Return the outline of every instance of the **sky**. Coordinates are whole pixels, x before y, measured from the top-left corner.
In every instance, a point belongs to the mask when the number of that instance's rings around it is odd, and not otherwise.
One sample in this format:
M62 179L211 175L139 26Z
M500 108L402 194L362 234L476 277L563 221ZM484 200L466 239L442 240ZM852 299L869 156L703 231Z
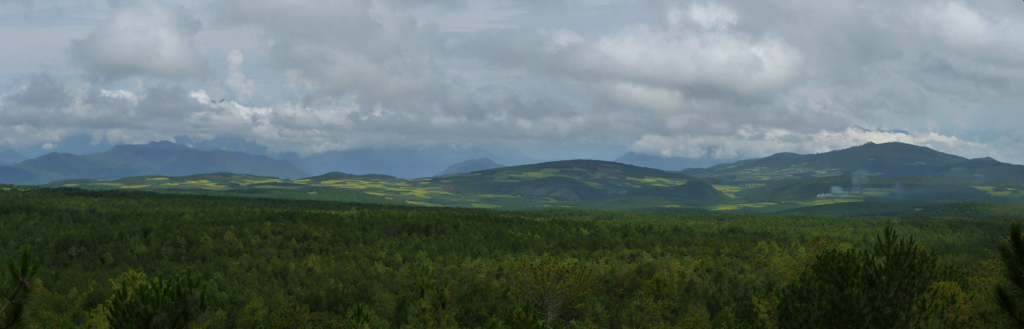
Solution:
M1024 2L1000 0L780 0L638 1L504 0L184 0L0 0L0 149L89 152L107 145L169 140L243 140L270 150L308 155L336 150L438 147L500 149L514 148L539 158L614 158L626 152L674 157L728 159L761 157L779 152L818 153L874 142L905 142L971 158L989 156L1005 162L1024 163L1024 23Z

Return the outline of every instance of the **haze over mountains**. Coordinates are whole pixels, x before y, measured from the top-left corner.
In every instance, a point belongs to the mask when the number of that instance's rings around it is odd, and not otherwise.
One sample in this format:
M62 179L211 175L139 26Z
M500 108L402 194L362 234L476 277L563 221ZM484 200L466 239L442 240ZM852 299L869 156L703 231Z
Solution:
M473 159L457 163L450 166L442 172L436 174L435 176L441 176L466 173L497 168L506 167L497 163L496 163L488 158L480 158L476 159Z
M711 177L728 180L749 182L809 177L826 177L859 172L887 177L916 176L943 176L956 177L977 181L1002 181L1024 183L1024 166L1004 163L990 158L969 159L936 151L930 148L895 142L879 144L870 143L846 149L817 154L803 155L791 153L780 153L763 158L738 161L734 163L714 166L704 169L686 169L681 172L699 177Z
M1004 163L989 158L969 159L903 143L868 144L832 152L804 155L785 153L699 169L668 171L600 160L567 160L506 167L488 158L473 158L453 164L436 176L407 179L386 175L334 171L323 174L306 173L287 161L237 152L205 151L167 142L142 145L118 146L106 152L82 156L54 153L0 168L2 183L21 178L22 184L64 180L49 186L101 189L121 188L164 191L182 190L191 193L223 193L261 196L379 203L513 209L532 209L555 207L619 210L693 211L743 211L756 208L768 209L759 211L788 211L796 208L853 202L884 201L946 202L953 201L1024 202L1024 166ZM336 155L338 167L369 163L382 169L416 166L416 162L387 163L386 159L408 159L409 153L350 152ZM325 160L323 170L331 169Z
M668 171L675 171L692 168L704 168L720 164L731 163L738 159L716 159L708 157L693 159L687 158L667 157L629 152L615 160L615 162Z
M303 156L293 152L277 153L268 151L266 147L242 139L220 138L209 140L193 140L184 135L174 138L179 144L188 145L200 150L215 150L220 149L238 151L288 161L300 169L312 175L319 175L331 172L342 172L355 175L380 174L403 178L431 177L454 163L480 158L487 158L506 165L516 165L537 163L543 161L527 155L518 150L500 148L487 150L477 147L461 148L443 145L425 148L361 149L341 151L331 151Z
M0 152L0 166L7 165L12 165L18 163L27 159L25 156L13 150L7 149Z
M252 146L247 149L259 154L211 149L205 150L171 142L165 141L138 145L122 145L114 146L105 152L82 155L63 153L50 153L28 160L15 151L8 150L0 154L0 183L23 184L42 184L60 180L89 178L107 180L143 175L188 175L217 172L226 172L284 178L298 178L334 172L343 172L355 175L379 174L403 178L431 177L454 163L476 158L500 159L506 163L523 164L541 162L515 150L502 150L497 154L479 148L457 149L449 147L437 147L417 150L411 149L334 151L303 157L293 153L279 154L266 154L264 150Z
M143 145L124 145L116 146L105 152L80 156L66 153L51 153L32 159L25 160L12 166L0 167L0 183L37 184L62 180L87 178L105 180L110 180L133 176L150 175L171 175L175 176L216 172L230 172L289 178L309 176L286 161L238 152L220 151L203 151L169 142L153 142Z
M326 153L303 158L292 154L281 156L289 160L274 159L268 156L217 150L202 150L170 142L154 142L144 145L119 145L105 152L85 155L51 153L32 159L19 159L17 152L0 152L0 161L18 162L14 165L0 166L0 183L39 184L71 179L115 180L126 177L150 175L179 176L221 172L292 179L322 175L333 171L350 175L384 175L407 179L440 175L456 175L505 167L503 163L492 160L499 155L477 148L465 149L441 148L417 150L392 150L386 151L360 150ZM881 177L926 176L952 177L969 181L1024 183L1024 166L1003 163L990 158L969 159L936 151L929 148L894 142L881 144L870 143L856 147L819 154L800 155L791 153L781 153L766 157L716 165L705 169L693 168L682 170L682 174L712 181L733 184L760 183L790 179L822 178L859 173ZM621 162L642 162L671 171L673 167L707 164L709 159L683 160L667 159L630 153L620 158ZM531 159L520 153L504 153L504 160L511 161L513 167ZM540 163L536 169L555 163Z
M270 155L269 156L289 161L298 168L313 175L317 175L333 172L342 172L355 175L382 174L408 179L432 176L444 170L453 164L471 159L486 158L508 165L518 165L542 162L515 150L506 150L496 153L478 148L458 149L447 147L433 147L422 149L400 149L380 150L366 149L343 151L333 151L302 157L296 154Z

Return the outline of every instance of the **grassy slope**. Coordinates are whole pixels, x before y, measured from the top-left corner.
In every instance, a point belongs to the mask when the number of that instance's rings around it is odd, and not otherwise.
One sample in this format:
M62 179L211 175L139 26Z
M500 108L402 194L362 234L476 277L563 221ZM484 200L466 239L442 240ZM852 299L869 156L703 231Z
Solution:
M711 167L705 170L692 170L687 172L701 176L716 177L741 182L759 182L782 179L812 177L824 177L861 171L889 177L912 175L937 175L949 170L950 166L968 160L961 157L936 151L923 147L894 142L881 144L870 143L856 147L819 154L803 155L784 153L758 159L747 160Z
M174 191L219 191L230 194L279 196L293 198L321 199L322 194L337 194L335 190L349 191L351 196L364 203L367 197L377 198L377 202L433 206L450 206L484 208L522 209L569 206L593 207L597 204L586 202L622 198L663 198L674 199L671 204L687 204L695 202L711 203L724 201L729 198L710 185L682 174L601 161L578 160L486 170L473 173L421 179L409 180L380 175L359 176L335 173L295 180L221 173L176 177L154 176L131 177L110 182L91 180L67 181L50 185L56 187L77 187L91 189L132 189ZM623 202L623 209L645 208L649 205L635 206Z
M230 194L250 196L324 200L346 200L395 204L511 209L572 208L639 211L719 211L739 213L769 213L865 201L928 201L1023 202L1024 194L1018 182L988 182L1004 177L1012 180L1019 166L1005 164L989 159L968 160L921 147L897 143L865 145L844 150L812 155L783 154L690 172L701 177L604 161L576 160L491 169L464 174L409 180L380 175L354 175L335 173L294 180L222 173L176 177L155 176L133 177L110 182L91 180L67 181L50 185L96 189L135 189ZM898 173L943 171L941 175L888 177ZM852 168L878 170L872 174L841 174ZM818 197L832 191L835 186L843 189L842 193ZM842 205L847 209L864 206Z

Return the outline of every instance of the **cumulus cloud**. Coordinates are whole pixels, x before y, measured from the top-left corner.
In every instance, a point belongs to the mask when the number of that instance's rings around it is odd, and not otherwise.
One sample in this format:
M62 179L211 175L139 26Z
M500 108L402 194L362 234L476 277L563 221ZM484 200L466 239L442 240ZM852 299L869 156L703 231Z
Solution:
M631 128L634 136L650 133L669 133L682 130L733 131L738 125L762 123L763 119L795 118L800 123L823 115L802 109L790 114L772 115L768 112L779 112L778 95L789 93L799 81L803 67L803 53L783 38L764 33L752 33L738 28L744 18L729 6L715 3L693 3L668 10L659 21L625 26L603 34L585 36L572 31L523 28L488 31L461 45L462 49L480 59L514 70L528 69L531 74L549 79L558 88L584 102L589 115L627 114L644 123Z
M801 67L801 53L781 39L768 36L752 36L732 29L737 23L737 14L729 8L718 5L705 5L693 4L686 11L672 10L667 15L668 25L663 27L644 25L633 26L601 38L595 42L589 52L579 55L587 60L581 70L602 72L618 81L640 84L651 87L686 91L705 88L743 95L748 95L784 88L793 82Z
M246 78L245 74L242 72L241 67L244 60L244 56L240 50L234 49L228 53L227 57L228 69L228 75L225 81L225 85L232 89L240 99L244 100L249 98L255 91L254 81Z
M522 142L557 140L581 135L586 127L603 125L603 119L581 117L570 106L550 98L524 97L502 87L492 86L475 93L468 102L501 108L491 115L475 118L439 110L427 113L391 110L378 106L364 106L356 96L326 98L310 103L284 101L266 106L254 106L232 101L214 101L206 90L187 90L176 85L151 84L132 89L107 89L87 83L71 83L44 75L27 79L14 92L0 96L0 145L14 148L58 142L70 136L90 135L94 142L119 143L140 143L183 136L198 140L226 137L243 138L265 146L272 151L286 151L304 154L372 147L423 147L441 144L479 145L479 136L488 136L488 141L513 141ZM540 113L528 113L537 104L561 109L562 113L554 117ZM464 96L452 95L452 99Z
M437 65L436 58L440 48L438 35L430 27L420 25L414 17L383 2L364 0L325 1L315 0L285 1L272 0L226 1L218 7L220 17L232 24L255 27L264 31L272 44L269 51L274 61L289 72L291 80L299 81L315 95L337 97L356 95L367 104L379 103L396 111L416 109L421 110L420 106L431 106L439 104L449 107L453 105L447 103L445 87L448 79Z
M939 151L969 157L983 157L991 154L993 149L982 143L965 141L953 136L947 136L934 133L913 133L898 131L869 130L858 127L851 127L845 130L836 132L823 130L815 133L799 133L780 128L745 126L739 129L731 136L684 135L672 136L646 135L629 147L631 151L671 157L729 159L762 157L781 152L812 153L820 153L857 146L870 142L876 143L899 142L929 147Z
M92 75L104 80L113 80L134 75L145 75L176 80L201 77L208 73L206 61L194 46L193 38L200 28L202 23L192 18L184 9L165 5L153 0L113 1L114 7L113 12L108 20L83 39L72 42L71 51L76 63Z
M63 80L43 75L20 80L0 96L0 143L41 145L77 133L112 141L140 141L184 135L197 139L232 137L253 141L274 150L307 153L355 148L428 146L440 144L521 146L528 145L613 145L636 152L677 157L732 158L762 156L777 152L821 152L869 142L902 141L968 156L991 155L1005 161L1024 161L1019 146L1024 137L1019 107L1024 99L1024 25L1019 4L993 0L966 1L802 0L778 1L719 0L624 2L563 1L241 0L185 2L186 9L155 0L113 2L110 17L70 48L77 64L99 80ZM243 29L251 41L215 43ZM914 131L907 134L853 128L857 126ZM136 86L111 81L130 76L137 78ZM210 75L225 79L190 79Z

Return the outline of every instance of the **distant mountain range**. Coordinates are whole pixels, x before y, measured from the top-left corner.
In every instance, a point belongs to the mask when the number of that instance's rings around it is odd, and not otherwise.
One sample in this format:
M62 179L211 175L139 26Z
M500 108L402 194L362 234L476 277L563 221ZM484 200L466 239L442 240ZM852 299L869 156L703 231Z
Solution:
M152 142L144 145L124 145L116 146L106 152L79 156L65 153L51 153L32 159L25 160L12 166L0 167L0 183L37 184L63 180L89 178L93 179L110 180L133 176L148 175L168 175L177 176L216 172L227 172L288 178L298 178L309 176L286 161L238 152L218 151L203 151L169 142Z
M344 151L332 151L304 157L292 153L280 154L253 154L215 149L202 150L171 142L165 141L139 145L117 145L105 152L85 155L77 155L66 153L51 153L27 160L17 152L9 150L0 153L0 183L37 184L62 180L88 178L107 180L143 175L187 175L218 172L227 172L286 178L295 178L332 172L341 172L357 175L378 174L406 178L431 177L454 163L482 158L497 159L513 164L523 164L541 162L513 149L501 150L497 154L478 148L461 149L450 147L437 147L422 149L402 149L380 150L365 149ZM475 170L494 168L479 165Z
M471 159L488 158L503 164L514 165L536 163L541 161L530 157L516 150L501 150L493 152L477 148L460 149L442 146L423 149L391 149L385 150L363 149L343 151L331 151L304 157L294 154L270 155L277 158L289 161L302 170L314 175L318 175L333 172L341 172L358 175L371 174L384 174L406 179L426 177L430 177L444 170L453 164Z
M614 160L617 162L637 166L658 169L668 171L676 171L693 168L704 168L712 166L736 161L735 159L727 160L715 159L708 157L692 159L688 158L667 157L629 152Z
M27 159L25 156L15 151L10 149L6 149L0 153L0 166L5 165L11 165L16 164Z
M678 171L667 171L615 162L588 160L557 161L505 167L488 157L469 158L437 171L437 176L424 175L418 165L475 153L484 154L481 150L455 150L447 155L402 151L346 151L305 158L329 173L305 172L288 162L259 155L214 150L204 151L166 141L141 145L118 146L101 153L80 156L56 152L10 166L0 166L0 183L31 184L60 181L49 185L101 189L126 188L149 190L170 189L331 200L351 200L432 206L452 206L511 209L531 209L551 207L632 210L693 211L786 211L800 207L859 202L911 200L918 202L977 201L990 202L1024 202L1024 166L999 162L991 158L969 159L903 143L868 144L820 154L781 153L762 158ZM379 174L401 172L421 178L410 179ZM336 172L344 168L377 168L363 172Z
M77 177L108 177L122 174L130 170L168 173L209 170L218 173L188 176L164 174L123 178L115 181L73 180L49 185L98 189L189 190L194 192L330 200L353 200L394 204L514 209L535 209L557 207L621 210L770 212L859 202L899 201L928 202L969 201L996 202L1024 202L1024 166L1002 163L991 158L969 159L903 143L868 144L827 153L803 155L784 153L701 169L667 171L613 162L590 160L559 161L504 167L488 158L478 158L453 164L440 176L412 179L405 179L387 175L331 172L301 179L286 179L278 174L238 175L240 169L198 165L206 162L191 160L182 163L183 156L170 156L166 154L181 152L202 158L231 152L197 150L170 143L153 143L143 146L119 147L100 154L79 157L66 154L52 154L23 162L13 167L0 167L0 175L40 175L62 171ZM249 165L288 163L259 156L247 155ZM384 159L381 154L364 155L361 159ZM360 152L347 152L354 157Z
M688 200L707 202L723 201L727 197L710 185L683 174L611 162L594 160L569 160L511 167L504 167L451 176L434 177L431 181L445 181L453 187L453 192L474 194L525 195L554 198L572 201L583 201L627 197L670 197Z
M780 153L763 158L738 161L734 163L717 165L704 169L685 169L683 173L699 177L723 179L727 181L753 183L792 178L827 177L848 174L875 175L885 177L918 176L947 176L982 182L995 181L1024 183L1024 166L999 162L991 158L969 159L936 151L930 148L895 142L881 144L869 143L859 146L818 154L802 155L791 153Z
M55 187L74 187L96 189L186 190L198 193L222 193L251 196L320 199L327 199L341 191L347 191L346 197L352 198L355 193L368 202L409 204L414 205L517 209L537 209L551 207L571 207L583 204L625 199L644 202L642 206L658 210L661 203L668 203L677 207L699 205L726 201L730 199L713 186L701 180L679 173L596 160L570 160L483 170L466 173L408 180L385 175L354 175L335 172L294 180L221 173L174 177L160 176L143 176L124 178L109 182L87 179L65 181L48 185Z
M497 163L496 163L488 158L480 158L476 159L473 159L457 163L450 166L441 172L433 176L441 176L466 173L497 168L506 167Z

